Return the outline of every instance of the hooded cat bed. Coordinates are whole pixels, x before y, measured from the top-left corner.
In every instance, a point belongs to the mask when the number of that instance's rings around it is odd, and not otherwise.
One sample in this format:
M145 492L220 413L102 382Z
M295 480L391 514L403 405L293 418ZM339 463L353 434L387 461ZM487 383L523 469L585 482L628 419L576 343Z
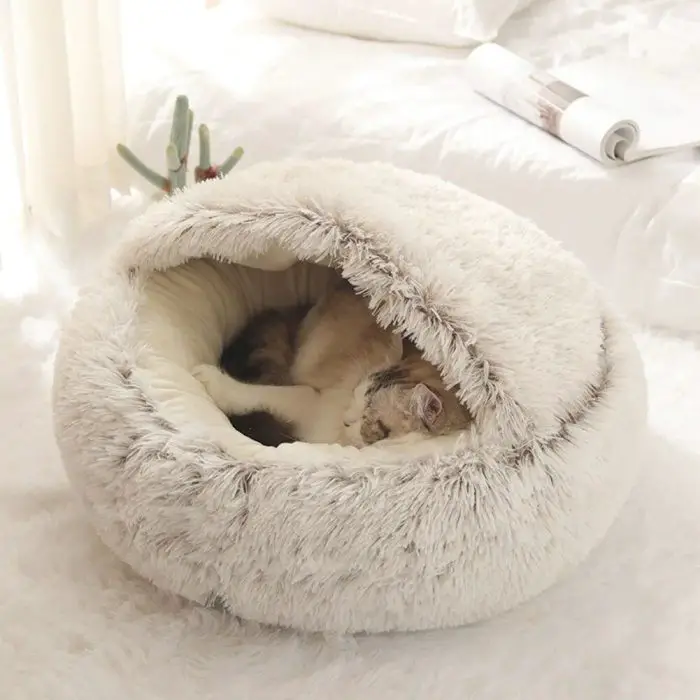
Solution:
M134 222L95 285L83 290L62 336L55 366L54 405L56 438L69 476L102 540L122 559L155 584L199 603L220 606L243 618L313 631L375 632L461 625L499 613L546 589L586 556L607 530L632 488L645 421L645 385L635 344L577 261L531 224L503 208L439 180L380 164L317 161L264 164L195 186L156 205ZM340 271L368 300L378 320L411 337L476 417L472 432L415 443L379 444L364 449L300 443L265 448L237 433L190 373L194 365L216 362L224 342L257 310L317 299L328 282L330 266Z

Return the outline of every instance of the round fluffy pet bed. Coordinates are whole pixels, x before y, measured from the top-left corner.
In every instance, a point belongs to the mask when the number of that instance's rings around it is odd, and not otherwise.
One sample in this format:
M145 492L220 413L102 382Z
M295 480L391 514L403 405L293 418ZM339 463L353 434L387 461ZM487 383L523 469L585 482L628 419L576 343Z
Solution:
M62 336L55 369L55 430L67 472L101 538L128 564L157 585L203 604L220 606L244 618L308 630L341 632L403 630L460 625L501 612L544 590L584 558L610 526L632 486L645 418L645 386L636 348L579 263L533 225L501 207L439 180L379 164L315 161L260 165L190 189L156 205L132 225L111 263L81 295ZM476 418L471 432L415 443L358 448L297 443L267 448L237 433L190 373L194 365L216 362L223 345L254 311L317 299L327 283L331 265L368 299L377 318L412 338Z

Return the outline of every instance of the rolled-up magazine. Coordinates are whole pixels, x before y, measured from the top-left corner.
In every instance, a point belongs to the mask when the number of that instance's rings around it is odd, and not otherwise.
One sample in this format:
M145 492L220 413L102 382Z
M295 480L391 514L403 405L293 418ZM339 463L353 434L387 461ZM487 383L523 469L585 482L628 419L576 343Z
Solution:
M486 43L474 50L467 60L467 68L472 88L478 93L606 165L618 165L668 153L700 146L700 128L694 136L698 140L674 140L673 129L664 129L663 124L650 124L642 130L638 122L626 115L621 108L600 101L553 75L536 69L533 65L502 47L491 43Z

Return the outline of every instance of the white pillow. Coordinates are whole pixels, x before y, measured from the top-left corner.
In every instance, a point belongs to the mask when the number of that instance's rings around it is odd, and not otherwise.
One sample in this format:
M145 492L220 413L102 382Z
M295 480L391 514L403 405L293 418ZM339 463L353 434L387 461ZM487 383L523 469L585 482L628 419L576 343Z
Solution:
M494 39L502 25L515 13L531 4L534 0L257 0L257 5L267 17L304 27L369 39L422 43L453 47L465 47Z

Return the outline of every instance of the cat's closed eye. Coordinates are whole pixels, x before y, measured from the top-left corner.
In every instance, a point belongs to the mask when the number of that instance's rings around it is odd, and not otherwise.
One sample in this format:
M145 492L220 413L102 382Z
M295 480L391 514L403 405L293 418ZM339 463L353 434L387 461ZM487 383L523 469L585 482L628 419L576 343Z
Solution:
M381 436L380 439L385 439L390 435L390 430L382 420L377 420L377 428Z

